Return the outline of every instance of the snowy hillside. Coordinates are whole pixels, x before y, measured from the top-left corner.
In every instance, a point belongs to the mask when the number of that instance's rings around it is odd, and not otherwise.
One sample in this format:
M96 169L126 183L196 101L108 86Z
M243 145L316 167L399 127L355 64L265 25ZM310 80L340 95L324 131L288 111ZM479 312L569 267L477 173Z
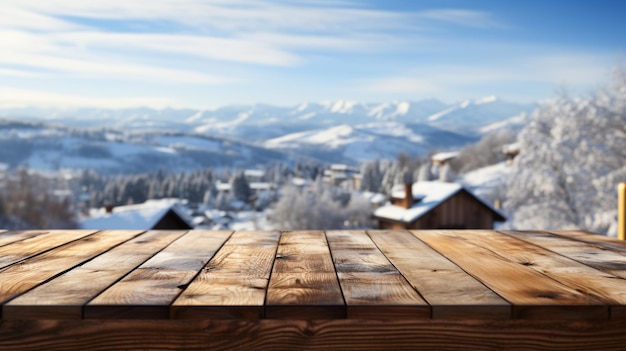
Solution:
M96 168L104 172L134 172L159 168L188 169L201 167L242 166L250 167L272 161L291 161L302 157L311 158L323 162L342 162L354 164L371 159L394 159L401 152L422 156L430 150L444 150L457 149L478 139L483 133L522 124L517 116L522 116L533 107L514 104L491 97L477 100L448 104L434 99L415 101L396 101L384 103L363 103L345 100L301 104L289 107L280 107L262 104L226 106L212 110L131 108L117 110L86 108L72 110L25 108L0 110L0 145L11 151L0 150L0 162L12 167L27 165L34 168L50 170L65 168ZM12 125L11 120L29 121L20 126Z
M249 105L232 105L209 110L136 108L115 110L99 109L85 109L63 110L27 108L0 110L0 117L26 119L45 121L72 127L109 127L127 130L160 130L203 133L214 135L223 135L257 141L269 139L295 132L344 125L352 126L374 122L391 121L406 123L418 123L465 132L477 132L481 128L531 110L534 105L521 105L504 101L492 96L471 101L470 100L449 104L433 99L414 101L397 101L382 103L363 103L345 100L329 101L317 103L304 103L289 107L282 107L263 104Z
M496 123L509 120L513 117L530 112L534 107L515 104L500 100L494 96L491 96L472 101L467 100L450 105L445 109L429 116L427 118L431 125L457 130L463 130L469 128L475 131L481 131L481 129L491 126L493 128Z
M331 158L332 162L361 162L377 158L395 159L402 152L423 155L432 149L454 149L476 140L470 137L423 125L411 125L395 122L379 122L352 126L345 125L291 134L269 140L263 144L266 148L282 150L296 150L310 156Z
M188 170L206 167L252 167L272 162L291 162L292 160L284 153L229 139L181 133L149 132L123 132L110 129L106 130L82 130L48 125L16 122L2 122L0 126L0 164L11 169L22 166L44 171L56 171L62 169L94 169L102 173L128 173L153 171L159 168L171 170Z

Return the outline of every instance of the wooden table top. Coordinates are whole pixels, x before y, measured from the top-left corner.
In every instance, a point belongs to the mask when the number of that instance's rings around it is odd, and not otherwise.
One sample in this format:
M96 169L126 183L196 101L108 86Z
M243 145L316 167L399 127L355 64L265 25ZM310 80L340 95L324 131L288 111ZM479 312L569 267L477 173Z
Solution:
M20 231L0 233L0 297L3 320L118 319L283 319L306 320L336 319L417 320L434 319L499 320L595 320L626 319L626 243L577 231L525 232L472 230L394 231L306 231L288 232L266 231L73 231Z

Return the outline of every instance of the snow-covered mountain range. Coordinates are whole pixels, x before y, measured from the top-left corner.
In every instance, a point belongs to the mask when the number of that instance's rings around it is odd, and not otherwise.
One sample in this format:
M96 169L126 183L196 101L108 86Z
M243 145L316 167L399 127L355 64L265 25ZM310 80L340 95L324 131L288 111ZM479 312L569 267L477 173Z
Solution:
M0 145L10 146L15 152L0 152L0 163L13 167L26 165L37 169L92 168L109 172L125 172L144 171L157 167L180 169L190 169L209 166L235 166L248 167L274 161L290 162L304 157L325 162L343 162L355 164L372 158L394 158L401 152L412 154L423 154L433 149L440 150L456 149L479 139L482 134L502 128L519 127L534 106L511 103L492 97L447 104L434 99L417 101L398 101L379 104L367 104L344 100L316 103L306 103L290 107L281 107L261 104L228 106L211 110L134 108L116 110L88 108L68 110L35 108L0 109Z

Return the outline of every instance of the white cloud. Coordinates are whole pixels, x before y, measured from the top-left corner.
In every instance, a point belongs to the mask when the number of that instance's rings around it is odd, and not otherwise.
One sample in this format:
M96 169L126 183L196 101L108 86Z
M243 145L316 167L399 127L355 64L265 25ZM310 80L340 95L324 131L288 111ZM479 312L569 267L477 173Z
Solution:
M430 94L432 95L440 92L443 89L435 83L428 79L422 79L418 77L386 77L388 78L377 79L367 82L361 89L368 92L391 94L413 93L414 94Z
M229 78L222 77L191 71L134 64L84 60L44 55L3 53L0 50L0 63L6 63L47 69L72 74L81 75L89 77L137 79L148 81L160 81L182 83L192 83L215 84L229 82L233 82Z
M0 108L16 108L30 106L66 108L89 107L114 108L123 108L141 106L148 106L156 108L164 108L169 106L178 105L177 101L169 98L155 97L127 97L99 98L89 97L67 94L52 93L45 91L26 89L20 89L8 87L0 87Z
M146 81L162 81L188 83L214 84L232 82L231 78L194 71L135 63L131 60L141 61L141 55L127 60L105 56L85 49L84 44L79 42L70 45L51 34L39 35L17 31L0 31L0 64L20 65L20 72L26 73L27 67L80 75L84 77L99 77L148 80Z
M473 91L478 87L487 87L505 84L505 85L516 86L520 84L537 84L555 87L563 85L577 89L593 87L608 79L608 69L610 62L610 55L593 55L582 53L562 53L560 54L538 54L534 56L512 59L508 61L486 62L481 64L453 65L432 64L419 66L403 75L399 75L368 80L363 87L364 91L377 93L416 94L439 94L460 93L466 96L474 96Z
M250 63L276 65L293 65L299 60L295 55L254 40L235 38L226 39L217 37L192 35L130 33L78 32L72 33L63 33L51 36L51 39L60 44L70 45L82 48L99 49L117 49L132 50L136 53L142 50L181 54L220 60Z
M21 77L26 78L33 77L42 76L42 74L29 71L22 70L16 69L4 69L0 68L0 76L6 76Z
M453 23L459 25L473 27L500 27L504 25L496 20L489 14L485 12L479 11L460 9L436 9L423 11L417 13L419 18Z
M61 30L69 30L81 28L82 27L63 20L57 19L51 16L44 15L34 12L17 8L3 7L0 13L0 29L4 28L6 29L11 28L35 30L36 31L48 31L52 30L56 31Z

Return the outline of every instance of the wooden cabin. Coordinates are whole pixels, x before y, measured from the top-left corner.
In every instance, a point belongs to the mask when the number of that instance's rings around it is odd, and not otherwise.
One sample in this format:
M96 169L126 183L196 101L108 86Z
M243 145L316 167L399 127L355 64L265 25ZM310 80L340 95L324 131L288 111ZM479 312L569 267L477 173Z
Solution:
M502 222L506 220L503 214L465 188L461 184L432 181L433 182L418 182L411 185L397 186L393 190L390 204L379 208L373 213L378 222L380 229L493 229L495 222Z

